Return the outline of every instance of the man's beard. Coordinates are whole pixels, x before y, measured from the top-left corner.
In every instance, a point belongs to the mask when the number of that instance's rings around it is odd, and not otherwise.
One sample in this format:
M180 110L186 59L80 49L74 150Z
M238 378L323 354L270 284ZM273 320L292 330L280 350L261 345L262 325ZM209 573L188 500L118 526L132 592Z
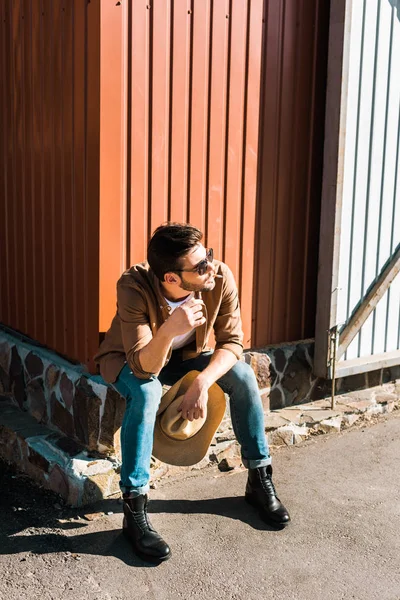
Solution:
M204 292L211 291L215 286L215 279L211 281L209 280L204 284L193 284L186 281L184 279L182 273L181 278L181 284L180 286L183 290L196 292L197 291Z

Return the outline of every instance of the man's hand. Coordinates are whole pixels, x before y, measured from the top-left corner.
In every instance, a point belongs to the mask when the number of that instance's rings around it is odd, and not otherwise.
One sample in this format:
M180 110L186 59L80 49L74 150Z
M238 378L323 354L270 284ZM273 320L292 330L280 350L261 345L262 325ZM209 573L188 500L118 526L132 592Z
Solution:
M191 299L174 310L170 317L165 321L165 326L172 337L182 335L204 324L206 320L202 312L203 303L202 300L191 298Z
M198 376L188 389L185 394L182 402L178 408L181 412L182 418L192 421L196 419L205 417L207 413L208 391L209 387L205 384L202 384Z

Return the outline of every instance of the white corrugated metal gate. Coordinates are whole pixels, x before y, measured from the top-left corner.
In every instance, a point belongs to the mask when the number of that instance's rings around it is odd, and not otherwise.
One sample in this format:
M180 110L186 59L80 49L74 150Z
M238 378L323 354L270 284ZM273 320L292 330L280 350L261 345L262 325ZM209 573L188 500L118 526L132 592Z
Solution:
M400 364L400 275L400 197L400 4L395 0L332 0L328 78L326 134L324 166L315 357L315 374L332 378L333 360L337 377L393 365Z

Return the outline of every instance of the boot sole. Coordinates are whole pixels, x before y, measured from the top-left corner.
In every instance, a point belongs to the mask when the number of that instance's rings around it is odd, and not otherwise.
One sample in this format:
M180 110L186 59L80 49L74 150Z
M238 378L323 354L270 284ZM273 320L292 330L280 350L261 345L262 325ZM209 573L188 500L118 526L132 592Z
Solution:
M246 502L256 509L262 521L275 528L281 530L285 528L290 522L289 521L282 523L278 523L275 521L269 519L258 505L258 504L251 495L245 493L245 498Z
M135 548L134 544L131 539L128 533L124 528L123 530L123 534L132 547L135 554L145 562L149 562L153 564L159 564L163 562L164 562L170 558L172 553L171 552L165 556L157 558L158 557L153 557L143 553Z

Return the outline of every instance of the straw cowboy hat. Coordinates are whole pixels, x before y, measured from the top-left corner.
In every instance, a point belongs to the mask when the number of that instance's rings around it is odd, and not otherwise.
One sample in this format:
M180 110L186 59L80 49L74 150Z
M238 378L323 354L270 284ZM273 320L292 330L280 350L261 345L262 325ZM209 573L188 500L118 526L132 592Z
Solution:
M209 388L208 395L207 413L205 417L190 421L181 417L181 413L178 409L187 390L199 373L198 371L190 371L170 388L168 392L163 396L157 413L154 432L153 455L161 461L172 465L187 466L195 464L202 460L206 454L213 437L221 422L225 412L226 405L224 393L218 385L214 384Z

